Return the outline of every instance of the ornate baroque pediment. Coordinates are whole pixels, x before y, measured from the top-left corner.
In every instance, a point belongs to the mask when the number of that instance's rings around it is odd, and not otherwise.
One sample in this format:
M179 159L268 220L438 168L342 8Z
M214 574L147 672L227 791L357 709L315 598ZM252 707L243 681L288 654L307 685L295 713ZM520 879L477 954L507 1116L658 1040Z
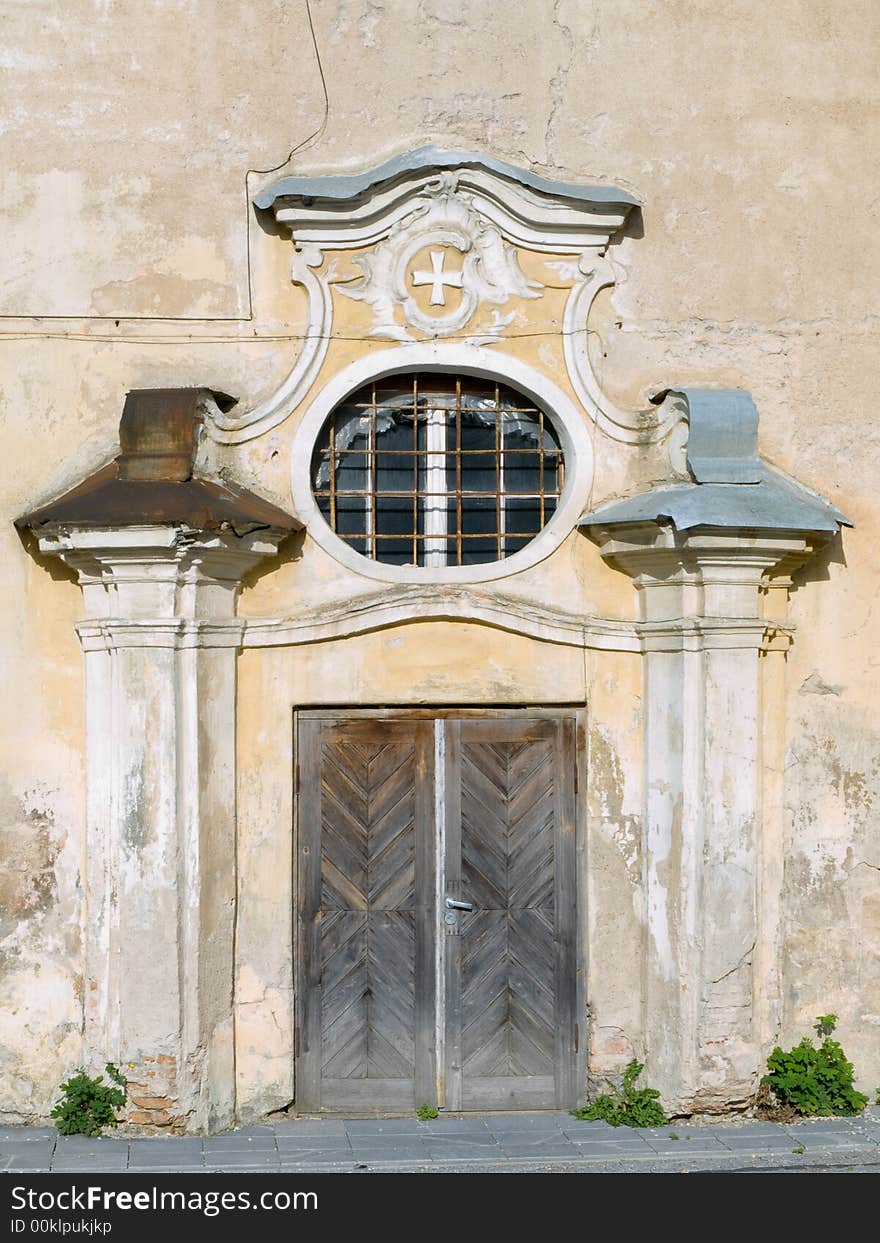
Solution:
M615 407L604 395L591 366L586 346L586 320L597 293L615 282L606 247L638 203L619 188L559 182L474 153L425 147L362 174L312 177L286 176L263 190L254 201L258 208L272 211L278 223L289 228L295 248L291 279L305 288L309 299L308 329L296 364L274 395L251 410L211 410L211 431L220 442L235 443L253 438L283 420L305 396L323 364L333 332L334 292L369 308L367 337L402 343L457 338L471 346L490 347L504 339L518 300L538 300L545 294L542 282L525 274L520 262L522 251L539 253L569 287L560 334L571 384L589 417L615 440L644 441L664 434L680 415L671 405L632 412ZM330 252L348 252L342 275Z

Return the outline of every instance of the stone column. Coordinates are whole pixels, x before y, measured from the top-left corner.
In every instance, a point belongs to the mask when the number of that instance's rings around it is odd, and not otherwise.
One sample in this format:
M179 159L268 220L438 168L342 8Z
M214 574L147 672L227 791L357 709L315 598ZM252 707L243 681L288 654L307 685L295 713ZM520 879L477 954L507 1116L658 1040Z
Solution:
M84 879L86 931L84 1060L95 1069L110 1059L123 1067L130 1084L130 1120L189 1130L211 1130L230 1125L235 1117L232 988L236 888L235 793L236 656L244 623L236 618L236 596L244 573L276 548L288 531L261 529L239 537L228 530L204 532L177 524L101 528L49 524L38 531L41 552L58 555L77 571L84 593L86 620L78 626L84 653L87 712L87 825Z
M755 962L765 971L769 947L759 945L759 882L762 841L762 751L760 654L781 626L761 618L761 584L777 565L809 556L809 541L795 532L676 531L667 524L645 522L596 528L592 534L605 558L633 578L639 597L645 668L644 686L646 953L644 992L647 1074L671 1111L710 1110L745 1101L753 1094L763 1061L762 1024L756 1023Z

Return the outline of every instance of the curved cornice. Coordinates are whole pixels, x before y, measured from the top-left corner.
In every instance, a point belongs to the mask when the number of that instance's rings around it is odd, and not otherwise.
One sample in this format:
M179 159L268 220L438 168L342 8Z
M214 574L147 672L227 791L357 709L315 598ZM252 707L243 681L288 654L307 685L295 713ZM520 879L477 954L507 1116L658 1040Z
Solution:
M587 643L587 634L594 636L599 646L622 650L638 650L636 623L588 617L553 608L548 608L520 598L447 585L403 586L326 603L292 617L269 619L247 619L245 646L283 646L332 640L419 621L452 621L481 623L497 629L553 643L581 647Z
M273 209L279 199L323 199L338 202L349 202L369 193L374 188L384 183L432 171L468 169L484 170L518 183L529 189L553 198L619 210L625 215L639 201L617 186L589 186L550 179L486 155L426 145L414 151L397 155L375 168L360 173L320 176L285 176L260 191L253 200L259 209Z
M548 643L573 647L626 652L763 646L773 637L789 640L791 628L759 619L725 618L696 619L680 618L648 623L574 614L562 609L543 606L526 599L465 588L428 586L399 588L326 603L292 617L246 619L243 647L284 647L332 641L419 622L442 621L469 622Z

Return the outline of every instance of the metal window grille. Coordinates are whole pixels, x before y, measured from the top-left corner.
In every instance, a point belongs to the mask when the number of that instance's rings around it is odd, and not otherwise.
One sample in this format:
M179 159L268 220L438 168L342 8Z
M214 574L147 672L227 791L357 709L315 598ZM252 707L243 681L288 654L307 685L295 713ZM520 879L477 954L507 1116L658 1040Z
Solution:
M316 446L312 466L313 493L331 530L362 555L389 564L429 567L464 566L501 560L526 546L544 527L556 509L563 485L564 461L556 431L546 413L512 388L491 381L430 373L419 373L372 382L345 400L329 417Z

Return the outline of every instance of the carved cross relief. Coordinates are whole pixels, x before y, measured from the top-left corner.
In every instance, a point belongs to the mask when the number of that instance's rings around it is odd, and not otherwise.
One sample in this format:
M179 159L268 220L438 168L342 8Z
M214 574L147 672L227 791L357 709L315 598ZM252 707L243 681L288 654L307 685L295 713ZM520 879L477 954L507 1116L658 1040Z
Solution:
M431 284L430 305L446 306L445 286L461 289L463 282L463 275L461 271L444 271L444 265L447 251L443 250L431 250L430 255L432 270L428 271L418 269L412 272L411 277L412 284L416 287Z
M517 248L506 243L499 228L478 209L472 197L463 191L456 174L444 173L421 191L409 206L409 211L389 229L388 236L368 254L356 256L354 262L364 275L355 281L337 281L334 286L343 296L367 303L374 313L369 335L400 341L415 341L414 331L441 338L468 328L481 344L497 340L513 317L490 309L504 305L514 298L540 298L543 284L526 278L519 265ZM427 307L421 305L416 291L429 284L431 291ZM490 315L471 324L484 304L489 304ZM447 289L461 290L461 298L447 299ZM430 270L418 261L428 251ZM461 255L461 267L452 266Z

